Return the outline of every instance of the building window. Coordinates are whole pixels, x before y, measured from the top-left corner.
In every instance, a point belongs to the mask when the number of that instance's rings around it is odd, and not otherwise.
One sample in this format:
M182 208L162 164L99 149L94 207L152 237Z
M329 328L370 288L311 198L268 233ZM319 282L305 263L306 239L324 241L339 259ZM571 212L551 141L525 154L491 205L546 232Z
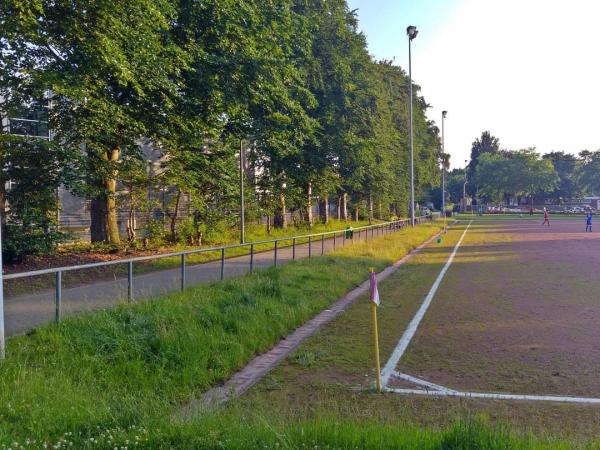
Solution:
M49 139L50 137L48 122L48 102L41 103L37 102L33 102L20 108L16 108L8 112L7 117L7 130L9 134L42 138Z

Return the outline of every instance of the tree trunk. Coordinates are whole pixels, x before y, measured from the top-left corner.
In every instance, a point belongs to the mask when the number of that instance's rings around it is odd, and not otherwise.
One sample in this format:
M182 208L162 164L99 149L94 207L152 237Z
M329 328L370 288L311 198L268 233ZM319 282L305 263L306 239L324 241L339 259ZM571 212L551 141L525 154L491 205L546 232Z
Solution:
M338 197L337 206L337 220L341 220L341 214L342 196Z
M91 220L90 231L91 242L106 242L108 239L106 225L106 200L101 197L99 198L92 198L90 206L90 218Z
M114 166L109 168L103 182L105 190L104 198L106 205L105 215L106 227L106 235L108 243L115 244L120 244L120 240L117 217L116 196L117 177L118 173L117 169ZM116 164L120 156L120 150L118 146L113 147L113 148L102 153L102 158L110 164Z
M135 214L135 210L132 206L129 211L127 225L127 237L129 242L134 242L136 239L136 233L135 229L136 225Z
M312 198L312 183L309 181L307 184L305 193L306 195L306 219L309 226L310 227L312 227L313 223Z
M181 201L182 191L178 188L174 212L173 213L171 217L170 229L171 231L171 238L174 242L175 241L177 237L177 222L180 204Z
M348 210L347 193L344 193L342 197L342 214L343 220L347 222L348 220Z
M369 224L372 224L373 220L373 199L372 192L369 192L368 204L369 212Z
M277 228L283 229L287 228L287 216L286 201L283 192L280 196L280 202L278 206L275 211L273 222L274 227Z
M359 206L357 203L357 206L355 208L355 221L358 222L359 220Z
M267 225L266 223L267 230L267 234L270 235L271 231L271 215L267 215Z
M319 213L321 221L323 224L327 224L329 221L329 197L326 195L319 199Z

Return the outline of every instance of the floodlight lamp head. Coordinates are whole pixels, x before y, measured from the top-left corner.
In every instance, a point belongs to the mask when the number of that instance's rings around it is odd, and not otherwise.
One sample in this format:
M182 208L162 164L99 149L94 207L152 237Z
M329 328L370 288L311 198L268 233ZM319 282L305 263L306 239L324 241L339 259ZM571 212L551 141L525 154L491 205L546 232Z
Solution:
M447 114L447 111L442 111L442 118L446 118Z
M412 26L412 25L407 27L407 34L409 38L409 40L412 40L417 37L418 31L416 27L417 26Z

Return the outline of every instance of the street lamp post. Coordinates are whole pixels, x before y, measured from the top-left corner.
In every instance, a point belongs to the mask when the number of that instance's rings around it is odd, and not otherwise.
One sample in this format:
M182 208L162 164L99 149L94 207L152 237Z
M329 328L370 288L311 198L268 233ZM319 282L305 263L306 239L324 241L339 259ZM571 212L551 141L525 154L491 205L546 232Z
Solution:
M417 36L418 32L417 28L411 25L407 27L407 33L409 41L409 94L410 98L409 105L410 127L410 167L411 185L410 204L411 226L415 226L415 201L414 178L414 149L413 126L413 98L412 75L411 48L411 41Z
M239 171L239 179L240 201L240 244L245 244L245 216L244 193L244 166L245 164L244 159L244 155L243 140L240 140Z
M463 187L463 213L466 212L466 193L467 175L467 160L465 160L465 177Z
M442 214L444 218L446 217L445 210L446 212L445 203L445 173L446 157L445 152L444 129L444 124L447 113L447 111L442 111L442 169Z
M3 274L2 251L2 246L1 225L0 227L0 360L3 360L5 357L5 344L4 309L4 304L3 281Z

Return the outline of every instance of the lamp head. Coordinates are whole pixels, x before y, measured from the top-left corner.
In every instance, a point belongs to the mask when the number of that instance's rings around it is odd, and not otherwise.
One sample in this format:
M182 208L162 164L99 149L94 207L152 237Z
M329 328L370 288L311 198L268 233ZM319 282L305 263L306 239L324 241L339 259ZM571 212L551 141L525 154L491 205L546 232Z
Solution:
M442 111L442 118L446 118L447 114L447 111Z
M418 31L416 27L417 26L412 26L412 25L407 27L407 34L409 38L409 40L412 40L417 37Z

